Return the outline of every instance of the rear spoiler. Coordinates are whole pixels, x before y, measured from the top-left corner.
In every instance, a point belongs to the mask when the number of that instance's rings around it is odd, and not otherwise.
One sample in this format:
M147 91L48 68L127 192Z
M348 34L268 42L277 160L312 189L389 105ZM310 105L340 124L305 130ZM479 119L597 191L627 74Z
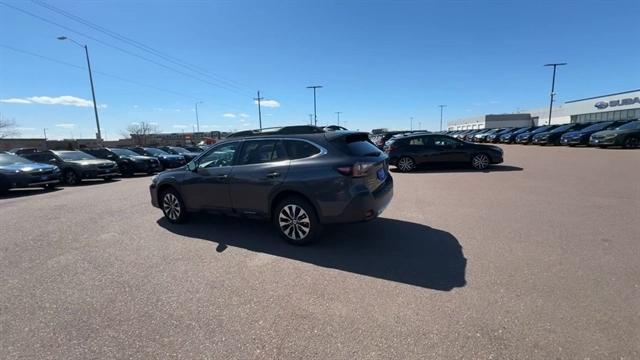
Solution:
M364 141L369 141L369 133L365 132L347 131L334 131L325 133L325 138L330 142L343 139L345 142Z

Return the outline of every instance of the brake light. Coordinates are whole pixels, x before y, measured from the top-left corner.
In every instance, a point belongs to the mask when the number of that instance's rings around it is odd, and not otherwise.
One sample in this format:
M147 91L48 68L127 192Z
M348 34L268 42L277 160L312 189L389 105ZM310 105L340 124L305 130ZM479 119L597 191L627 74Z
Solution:
M342 166L335 169L343 175L355 177L361 177L366 175L368 170L375 164L373 163L358 162L351 166Z

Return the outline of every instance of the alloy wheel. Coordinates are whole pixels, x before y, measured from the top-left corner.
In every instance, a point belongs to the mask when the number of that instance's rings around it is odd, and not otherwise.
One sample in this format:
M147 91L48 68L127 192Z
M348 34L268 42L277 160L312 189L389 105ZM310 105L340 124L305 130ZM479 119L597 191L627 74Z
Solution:
M640 142L638 138L632 137L630 137L626 139L624 145L625 148L637 148L640 144L639 144Z
M490 162L488 156L485 154L478 154L473 157L472 161L472 165L475 169L482 170L488 167Z
M290 204L283 207L278 217L278 223L283 234L285 234L290 240L299 241L305 239L309 233L311 228L311 224L309 216L303 208L294 204Z
M411 171L414 167L414 160L408 157L403 157L398 160L398 164L397 166L399 170L403 172L407 172Z
M70 185L76 185L78 182L78 177L76 173L73 171L71 170L67 172L65 178L66 183Z
M176 221L179 219L181 212L181 208L180 203L177 197L169 192L164 195L163 200L163 209L166 216L171 220Z

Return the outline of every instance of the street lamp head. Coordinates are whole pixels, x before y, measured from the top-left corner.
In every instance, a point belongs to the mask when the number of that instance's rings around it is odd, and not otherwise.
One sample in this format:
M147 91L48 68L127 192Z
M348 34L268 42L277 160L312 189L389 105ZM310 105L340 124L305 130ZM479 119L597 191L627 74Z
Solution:
M552 63L548 64L543 65L545 66L558 66L567 65L567 63Z
M65 36L60 36L56 38L59 40L67 40L67 37Z

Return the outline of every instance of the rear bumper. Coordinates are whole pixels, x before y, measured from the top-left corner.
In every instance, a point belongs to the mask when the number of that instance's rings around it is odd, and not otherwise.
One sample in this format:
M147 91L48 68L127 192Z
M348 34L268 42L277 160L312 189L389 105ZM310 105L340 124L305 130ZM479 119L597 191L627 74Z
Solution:
M51 177L50 179L41 181L26 181L26 180L9 183L11 189L12 188L20 188L37 187L41 187L46 185L57 184L61 181L58 177Z
M393 179L390 175L386 182L373 192L363 192L355 195L340 214L336 216L324 216L319 220L323 223L349 223L366 221L371 220L379 216L386 208L390 202L393 196Z

